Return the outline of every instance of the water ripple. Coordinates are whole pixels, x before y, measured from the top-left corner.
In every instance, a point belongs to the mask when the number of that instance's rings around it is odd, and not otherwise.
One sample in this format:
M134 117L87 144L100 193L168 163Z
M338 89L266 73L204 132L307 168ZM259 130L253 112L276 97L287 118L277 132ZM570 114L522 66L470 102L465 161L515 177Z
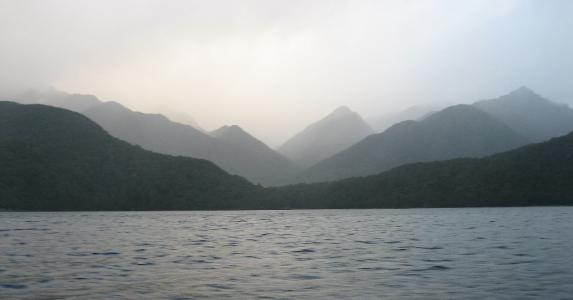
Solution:
M503 298L511 299L556 298L566 299L573 295L573 208L486 208L480 209L347 210L228 212L71 212L49 213L0 212L0 299L68 298L73 299L336 299L414 298L419 299L480 299Z

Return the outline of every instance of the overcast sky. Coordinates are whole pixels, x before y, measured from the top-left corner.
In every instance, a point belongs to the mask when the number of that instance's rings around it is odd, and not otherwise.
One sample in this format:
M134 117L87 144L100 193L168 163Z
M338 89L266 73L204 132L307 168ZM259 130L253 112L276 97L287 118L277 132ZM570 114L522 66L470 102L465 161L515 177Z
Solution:
M89 0L0 0L0 90L51 86L69 92L93 94L104 100L116 100L135 110L152 112L162 106L188 113L209 130L225 124L238 124L270 144L277 145L289 136L340 105L347 105L368 118L414 105L438 102L457 103L498 96L524 84L558 102L573 103L573 1L545 0L516 1L508 0L395 1L277 0L180 0Z

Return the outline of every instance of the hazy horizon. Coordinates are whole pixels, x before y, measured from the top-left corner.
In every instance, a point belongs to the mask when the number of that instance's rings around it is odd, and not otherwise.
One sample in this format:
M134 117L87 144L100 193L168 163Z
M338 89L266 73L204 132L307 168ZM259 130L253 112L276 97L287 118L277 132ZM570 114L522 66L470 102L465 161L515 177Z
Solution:
M209 131L227 124L237 124L272 146L277 146L297 132L341 105L346 105L367 119L416 105L431 105L435 103L465 103L499 96L525 85L555 102L573 104L573 60L570 54L573 50L573 1L235 1L98 1L30 0L16 1L0 0L1 36L4 41L0 45L0 91L11 91L20 89L53 87L66 92L92 94L105 101L117 101L135 110L153 113L163 107L187 113Z

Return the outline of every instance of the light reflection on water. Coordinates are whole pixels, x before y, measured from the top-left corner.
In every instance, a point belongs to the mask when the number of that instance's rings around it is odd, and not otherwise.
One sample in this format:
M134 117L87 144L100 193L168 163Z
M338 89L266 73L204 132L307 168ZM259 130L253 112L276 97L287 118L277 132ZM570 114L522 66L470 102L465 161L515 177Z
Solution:
M213 298L310 299L402 297L413 298L565 298L573 296L573 208L494 208L472 209L264 211L222 212L110 212L0 213L0 298L50 299L55 298L136 299L145 298L178 299Z

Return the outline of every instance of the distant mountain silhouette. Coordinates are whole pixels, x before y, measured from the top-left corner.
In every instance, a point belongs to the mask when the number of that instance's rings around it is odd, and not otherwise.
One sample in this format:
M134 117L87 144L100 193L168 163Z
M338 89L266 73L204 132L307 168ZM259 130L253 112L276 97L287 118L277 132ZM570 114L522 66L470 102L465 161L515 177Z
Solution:
M369 135L373 133L373 130L358 114L343 106L338 108L330 114L321 120L310 125L301 132L297 134L279 147L278 151L302 167L308 167L317 163L345 149Z
M132 144L139 145L145 149L165 154L186 156L198 158L207 159L209 155L217 146L217 139L205 134L190 126L177 123L171 121L164 116L159 114L151 114L135 112L116 102L106 102L83 112L84 114L104 128L108 132L115 137L119 138Z
M133 111L116 102L103 102L91 95L72 95L62 92L53 91L47 96L39 92L35 95L30 93L21 95L16 102L33 103L39 102L72 110L82 113L100 125L113 136L148 150L164 154L185 156L210 160L231 174L241 175L254 183L259 183L263 185L275 185L283 183L285 178L289 177L298 170L296 166L277 153L273 156L267 152L265 156L259 151L251 152L252 148L244 147L229 143L193 127L171 121L163 115L143 113ZM34 99L30 102L26 97Z
M413 208L436 207L487 207L514 206L573 205L573 132L566 136L552 139L546 142L529 145L507 152L483 158L462 158L437 162L419 163L402 166L380 174L361 178L352 178L336 182L289 186L274 189L275 201L288 203L290 209L317 208Z
M259 183L263 185L276 185L282 183L285 178L296 172L297 167L268 147L263 151L260 145L253 146L255 139L244 132L240 136L228 134L220 134L220 137L208 135L190 126L173 122L161 115L147 114L134 112L114 102L108 102L84 112L86 116L98 123L111 134L116 137L149 150L165 154L185 156L210 160L232 174L240 175L255 183Z
M266 185L278 185L285 182L300 170L294 163L245 131L240 127L236 125L224 126L212 132L211 135L217 138L217 139L242 150L241 152L237 151L237 158L235 163L242 163L241 170L256 169L259 173L261 169L267 177L263 179Z
M517 132L535 142L543 141L554 137L561 136L573 130L573 109L564 104L558 104L550 101L540 96L527 87L522 87L512 92L495 99L479 101L474 104L474 106L492 115L506 123Z
M373 119L370 123L374 129L378 132L382 132L394 125L401 122L411 120L420 120L430 115L435 112L440 110L438 106L412 106L402 111L391 113L386 114Z
M0 102L0 208L35 210L145 210L259 208L263 204L259 195L261 190L238 176L231 176L212 163L205 160L170 156L153 153L114 138L86 117L71 111L43 105L23 105L11 102Z
M406 121L395 125L384 132L370 136L349 148L303 172L297 179L303 182L312 182L336 180L351 177L376 174L407 163L441 160L463 157L479 157L509 150L527 144L528 140L522 137L500 121L474 107L467 105L455 105L433 114L421 121Z
M112 137L94 122L79 113L44 105L24 105L11 102L0 102L0 210L187 210L210 209L289 209L312 208L386 208L573 205L573 134L483 158L462 158L437 162L418 163L402 166L377 175L334 182L295 185L276 188L260 188L239 177L228 174L209 161L154 153ZM468 110L455 118L472 118L472 109L453 107Z

